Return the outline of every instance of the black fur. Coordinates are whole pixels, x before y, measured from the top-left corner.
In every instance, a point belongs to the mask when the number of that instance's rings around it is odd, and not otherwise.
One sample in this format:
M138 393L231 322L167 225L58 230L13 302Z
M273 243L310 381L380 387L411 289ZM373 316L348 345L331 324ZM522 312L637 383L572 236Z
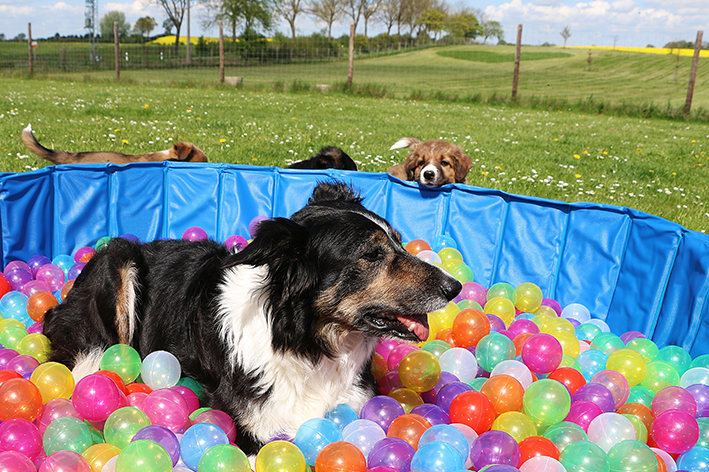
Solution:
M328 146L321 149L317 155L309 159L296 162L288 166L288 168L305 169L327 169L332 168L346 170L358 170L356 163L341 149L336 147Z

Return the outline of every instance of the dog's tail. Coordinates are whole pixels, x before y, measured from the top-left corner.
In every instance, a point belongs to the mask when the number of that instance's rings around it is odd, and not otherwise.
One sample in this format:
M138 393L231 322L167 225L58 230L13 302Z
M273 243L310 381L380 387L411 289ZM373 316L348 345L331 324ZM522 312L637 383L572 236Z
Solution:
M413 144L418 144L422 142L418 139L414 137L405 137L396 142L395 144L391 146L390 150L400 149L409 147Z
M27 124L29 125L21 131L21 139L30 151L38 156L55 164L65 164L65 153L61 151L57 151L43 147L36 139L32 130L31 124Z

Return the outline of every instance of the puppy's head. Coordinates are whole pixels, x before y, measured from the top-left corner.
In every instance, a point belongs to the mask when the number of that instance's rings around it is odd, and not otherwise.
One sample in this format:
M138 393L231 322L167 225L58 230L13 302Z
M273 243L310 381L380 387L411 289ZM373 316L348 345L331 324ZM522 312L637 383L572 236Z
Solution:
M187 142L176 142L170 150L170 160L192 162L208 162L206 154L194 144Z
M443 271L406 252L402 247L400 235L383 219L363 207L361 198L350 188L340 183L323 183L316 188L307 206L294 214L290 220L278 219L262 222L252 243L233 257L240 257L241 262L254 265L267 264L270 291L269 303L273 327L277 326L282 339L280 349L286 349L301 346L331 355L338 350L347 334L358 331L370 338L385 337L414 342L426 340L428 336L427 313L440 309L459 293L461 284Z
M328 146L322 148L317 155L309 159L296 162L288 166L288 168L307 169L328 169L330 168L348 170L357 170L357 165L342 149L332 146Z
M406 175L406 180L419 182L422 186L437 187L451 183L464 183L472 165L472 161L460 146L441 140L433 140L422 142L416 138L404 138L393 145L391 149L409 148L410 154L401 165Z

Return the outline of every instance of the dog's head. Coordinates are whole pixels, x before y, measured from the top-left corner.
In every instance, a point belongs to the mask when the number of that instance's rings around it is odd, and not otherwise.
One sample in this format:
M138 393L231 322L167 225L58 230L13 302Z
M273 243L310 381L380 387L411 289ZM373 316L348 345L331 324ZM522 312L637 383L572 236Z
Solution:
M409 148L410 154L403 163L397 166L398 173L389 172L403 180L416 181L423 186L436 187L451 183L465 183L467 175L472 166L472 161L460 146L441 140L433 140L422 142L416 138L403 138L392 146L391 150L403 148Z
M358 171L356 163L342 149L332 146L328 146L322 148L316 156L306 160L296 162L288 166L288 168L309 169L329 169L329 168Z
M168 160L191 162L208 162L207 156L200 148L193 144L188 142L176 142L169 151L170 159Z
M406 252L402 247L400 235L383 219L363 207L361 198L349 187L341 183L320 183L314 191L307 205L288 219L279 218L261 222L254 240L241 253L235 254L233 264L267 265L268 269L267 298L273 328L280 335L272 338L278 350L303 349L302 355L313 356L321 354L332 355L338 351L348 333L360 332L371 339L384 337L413 342L425 341L428 336L427 313L440 309L458 294L462 284L442 270Z

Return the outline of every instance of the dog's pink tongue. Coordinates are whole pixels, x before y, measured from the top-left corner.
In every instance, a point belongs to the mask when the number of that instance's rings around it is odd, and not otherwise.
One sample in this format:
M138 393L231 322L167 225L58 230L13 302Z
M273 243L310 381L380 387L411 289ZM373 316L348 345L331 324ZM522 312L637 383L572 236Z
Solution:
M429 334L429 330L428 326L409 318L402 316L397 317L399 322L400 322L416 335L421 341L427 341Z

